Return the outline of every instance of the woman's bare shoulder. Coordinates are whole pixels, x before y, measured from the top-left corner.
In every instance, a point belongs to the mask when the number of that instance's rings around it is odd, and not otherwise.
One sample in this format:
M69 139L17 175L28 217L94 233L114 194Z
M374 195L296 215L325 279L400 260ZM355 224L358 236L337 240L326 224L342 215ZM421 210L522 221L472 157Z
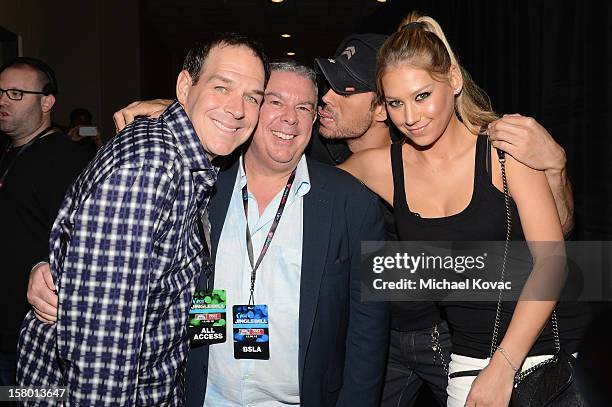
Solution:
M349 159L339 166L341 168L348 172L368 185L368 180L389 174L391 170L390 165L390 146L385 147L375 148L363 150L353 154Z

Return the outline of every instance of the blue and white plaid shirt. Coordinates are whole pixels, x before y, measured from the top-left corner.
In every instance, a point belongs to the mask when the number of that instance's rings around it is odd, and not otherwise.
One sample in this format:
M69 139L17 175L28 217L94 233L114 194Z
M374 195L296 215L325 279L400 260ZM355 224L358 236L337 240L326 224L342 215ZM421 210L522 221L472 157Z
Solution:
M175 101L158 120L139 120L129 126L98 154L69 190L52 230L50 262L59 297L59 317L56 325L43 325L30 311L24 322L19 343L18 382L20 386L66 386L69 398L66 404L84 406L181 406L184 394L184 372L188 346L186 318L202 263L203 242L198 231L198 219L206 216L205 210L218 170L212 166L183 108Z

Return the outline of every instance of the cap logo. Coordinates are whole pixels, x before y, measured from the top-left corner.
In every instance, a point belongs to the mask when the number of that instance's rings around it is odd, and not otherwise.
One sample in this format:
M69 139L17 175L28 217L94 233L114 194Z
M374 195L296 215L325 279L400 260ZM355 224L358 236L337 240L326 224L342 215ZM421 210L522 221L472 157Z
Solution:
M348 60L350 60L352 56L356 53L355 47L353 46L349 46L351 47L347 47L341 54L342 55L346 55Z
M345 92L354 92L355 90L355 88L353 87L345 87Z
M336 61L333 59L329 59L327 60L331 63L335 63Z

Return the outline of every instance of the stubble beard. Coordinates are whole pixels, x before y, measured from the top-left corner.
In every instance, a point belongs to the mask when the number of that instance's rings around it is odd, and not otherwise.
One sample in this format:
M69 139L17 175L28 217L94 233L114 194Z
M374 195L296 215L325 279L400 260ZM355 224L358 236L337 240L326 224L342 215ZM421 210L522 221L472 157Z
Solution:
M365 134L371 125L372 117L370 114L360 120L349 126L342 122L338 122L337 117L334 115L334 119L337 124L334 128L328 128L322 125L319 128L319 133L323 138L331 140L342 140L359 138Z

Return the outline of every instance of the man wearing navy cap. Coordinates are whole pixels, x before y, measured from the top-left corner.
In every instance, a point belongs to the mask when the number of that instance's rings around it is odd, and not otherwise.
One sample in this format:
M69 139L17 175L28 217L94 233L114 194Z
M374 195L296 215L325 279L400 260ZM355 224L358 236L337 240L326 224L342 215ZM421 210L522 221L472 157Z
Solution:
M319 58L315 60L315 70L325 79L321 93L323 106L319 106L319 133L324 139L314 137L310 153L316 158L333 165L341 164L354 152L369 148L381 147L391 143L390 130L386 123L387 116L384 105L377 103L375 78L376 54L387 36L379 34L360 34L347 37L337 48L334 59Z

